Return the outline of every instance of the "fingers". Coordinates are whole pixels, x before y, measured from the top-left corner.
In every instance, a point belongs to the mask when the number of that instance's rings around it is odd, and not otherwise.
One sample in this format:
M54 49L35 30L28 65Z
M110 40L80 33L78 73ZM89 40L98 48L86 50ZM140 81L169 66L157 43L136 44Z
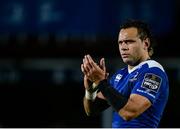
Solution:
M85 56L83 60L83 64L85 72L86 71L90 71L90 70L92 67L89 62L89 61L86 56Z
M95 68L96 70L98 67L98 66L94 61L90 55L86 55L88 56L85 56L91 68Z
M94 61L90 55L85 55L83 61L83 65L82 63L81 70L84 71L82 72L87 74L90 73L95 70L101 70L99 71L104 70L102 71L106 72L106 70L104 58L103 57L100 61L100 67L98 66L96 62L94 62Z
M95 62L94 61L90 55L85 55L83 59L83 64L81 64L81 70L84 74L85 75L92 81L94 80L98 80L100 77L101 79L104 74L105 72L106 74L106 69L104 59L103 57L100 61L100 66Z
M84 66L85 65L81 64L81 70L85 75L85 71Z
M82 72L87 74L90 73L97 67L96 64L90 56L91 55L85 55L83 59L83 63L81 67L81 70L84 71Z
M84 66L84 64L81 64L81 71L83 72L86 77L90 75L88 74L90 74L92 70L87 70L87 67Z
M92 69L92 67L90 63L89 62L88 57L87 59L86 54L83 59L83 64L81 64L81 70L86 76Z

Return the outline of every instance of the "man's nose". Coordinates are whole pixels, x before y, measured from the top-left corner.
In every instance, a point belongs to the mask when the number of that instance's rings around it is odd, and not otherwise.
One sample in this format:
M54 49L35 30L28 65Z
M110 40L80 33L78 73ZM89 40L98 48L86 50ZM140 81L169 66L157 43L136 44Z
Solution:
M123 50L127 50L128 49L128 45L124 42L122 42L120 46L120 49Z

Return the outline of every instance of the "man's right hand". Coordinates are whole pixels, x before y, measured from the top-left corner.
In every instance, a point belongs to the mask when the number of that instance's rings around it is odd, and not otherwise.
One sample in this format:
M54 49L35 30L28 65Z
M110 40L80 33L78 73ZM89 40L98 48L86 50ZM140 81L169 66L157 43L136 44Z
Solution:
M83 64L81 64L81 70L84 74L84 85L87 90L90 89L92 90L92 88L95 88L99 83L102 79L103 77L103 79L107 79L108 73L106 73L106 68L104 58L101 59L99 63L99 65L95 62L94 61L90 56L91 55L85 55L85 58L83 60ZM93 82L93 86L92 84Z

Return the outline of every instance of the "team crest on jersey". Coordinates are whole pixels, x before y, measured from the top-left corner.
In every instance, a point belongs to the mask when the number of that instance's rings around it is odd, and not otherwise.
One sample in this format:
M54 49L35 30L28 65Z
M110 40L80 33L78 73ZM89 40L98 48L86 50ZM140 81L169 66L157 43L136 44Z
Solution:
M146 73L144 77L144 79L141 87L145 88L146 89L157 93L159 89L161 84L162 78L154 74L150 73Z
M122 77L122 75L121 74L117 74L115 80L115 81L119 81Z
M128 80L132 82L137 80L137 79L139 72L136 72L134 76Z

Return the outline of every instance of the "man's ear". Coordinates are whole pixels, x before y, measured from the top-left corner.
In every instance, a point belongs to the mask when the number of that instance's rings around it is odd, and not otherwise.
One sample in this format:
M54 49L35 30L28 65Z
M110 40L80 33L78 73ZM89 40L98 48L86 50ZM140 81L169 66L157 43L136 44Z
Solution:
M149 38L145 38L147 39L144 39L144 50L148 50L148 49L150 46L150 42Z

